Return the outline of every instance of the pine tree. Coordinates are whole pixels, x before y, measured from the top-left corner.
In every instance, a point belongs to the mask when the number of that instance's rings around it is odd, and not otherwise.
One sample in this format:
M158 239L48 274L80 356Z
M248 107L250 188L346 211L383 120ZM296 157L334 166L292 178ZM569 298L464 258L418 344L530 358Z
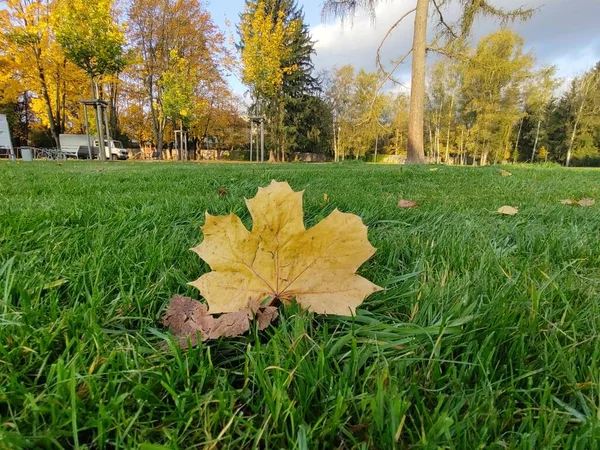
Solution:
M275 158L282 161L291 150L305 149L306 144L315 133L315 124L308 120L309 113L321 107L317 98L320 91L318 80L313 76L312 56L314 48L304 16L303 10L299 8L296 0L247 0L245 11L242 15L239 30L241 41L239 46L244 66L244 81L251 87L255 100L254 113L266 114L268 119L267 126Z

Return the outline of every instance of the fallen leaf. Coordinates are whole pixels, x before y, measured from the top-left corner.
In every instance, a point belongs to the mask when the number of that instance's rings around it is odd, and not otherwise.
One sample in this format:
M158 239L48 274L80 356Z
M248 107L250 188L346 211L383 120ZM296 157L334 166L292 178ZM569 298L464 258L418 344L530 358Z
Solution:
M271 306L267 306L256 311L255 316L259 330L263 330L267 328L278 316L278 311L277 307Z
M218 196L221 197L226 196L228 193L227 189L221 187L219 188L218 189Z
M512 173L508 171L502 169L499 169L498 173L499 172L501 176L505 177L510 176L512 176Z
M286 182L273 181L268 187L259 188L256 198L245 200L253 221L252 231L248 231L236 215L214 216L207 213L203 229L204 241L193 249L213 270L190 284L196 287L207 301L211 313L239 312L248 309L250 304L268 298L281 301L285 305L290 304L294 298L299 305L316 313L343 315L354 314L356 307L370 294L383 289L355 273L359 267L375 253L375 248L368 242L367 229L360 217L335 210L326 218L307 231L303 222L302 197L304 192L294 192Z
M325 193L323 195L323 200L326 204L328 201L328 195L329 194Z
M595 199L585 198L580 200L579 200L578 204L583 207L589 207L595 205Z
M595 200L590 198L585 198L578 201L571 199L565 199L560 201L561 204L566 205L577 205L583 207L589 207L595 205Z
M272 306L257 309L254 313L249 309L237 312L222 314L216 317L208 313L208 306L188 297L177 295L172 297L161 322L170 329L179 345L186 349L188 337L194 347L198 342L198 332L202 341L214 339L221 337L234 337L246 333L250 328L250 321L254 315L260 330L264 329L279 316L277 308Z
M410 200L400 199L397 206L400 208L417 208L418 206L419 205L415 202Z
M516 215L519 211L518 207L506 206L501 206L497 211L498 213L506 215Z
M440 169L438 168L430 168L429 171L437 171Z

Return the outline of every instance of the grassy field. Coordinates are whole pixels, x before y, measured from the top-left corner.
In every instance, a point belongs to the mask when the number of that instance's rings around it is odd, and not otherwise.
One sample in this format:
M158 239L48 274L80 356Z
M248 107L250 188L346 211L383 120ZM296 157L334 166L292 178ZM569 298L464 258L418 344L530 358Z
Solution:
M396 167L367 165L237 165L157 163L51 163L0 164L0 448L251 449L408 449L592 449L600 447L600 205L587 208L560 205L560 199L590 197L600 200L600 171L554 168L512 167L513 177L500 177L496 168ZM370 228L369 237L378 252L359 272L387 289L369 297L354 319L316 316L294 309L285 310L274 327L237 339L219 340L188 351L178 350L159 321L172 294L199 296L187 283L209 269L188 249L200 242L205 210L213 214L237 213L247 225L251 221L243 201L273 179L288 181L296 189L305 189L305 222L312 226L336 208L360 215ZM519 215L512 217L494 213L502 205L520 206ZM401 197L419 202L419 209L401 210L395 206ZM219 198L218 188L225 188L228 194Z

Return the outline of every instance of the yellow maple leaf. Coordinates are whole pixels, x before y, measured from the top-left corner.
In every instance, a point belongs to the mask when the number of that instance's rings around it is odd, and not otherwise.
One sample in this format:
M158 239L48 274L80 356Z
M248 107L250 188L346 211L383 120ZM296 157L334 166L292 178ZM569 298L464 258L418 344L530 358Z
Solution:
M518 214L519 210L519 207L507 206L508 205L500 207L497 211L499 213L505 215L514 215Z
M354 314L356 307L360 305L367 295L383 289L355 273L361 265L375 253L375 248L368 242L367 229L360 217L335 210L325 219L307 231L303 222L302 198L303 192L294 192L286 182L273 181L267 188L259 188L256 197L245 201L253 219L252 231L248 231L236 215L214 216L207 213L203 229L204 241L193 249L213 270L190 284L196 287L207 301L210 314L243 311L267 298L278 299L288 305L294 298L299 305L316 313L342 315Z

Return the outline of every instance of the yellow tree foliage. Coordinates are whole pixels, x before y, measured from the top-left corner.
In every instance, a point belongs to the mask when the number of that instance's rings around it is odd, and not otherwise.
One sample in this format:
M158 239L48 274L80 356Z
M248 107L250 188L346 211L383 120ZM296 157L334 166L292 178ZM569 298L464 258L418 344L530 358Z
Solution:
M255 198L245 201L253 220L252 230L248 232L237 215L213 216L207 213L203 230L205 240L194 250L213 270L192 283L207 301L210 314L246 311L267 298L289 304L295 299L299 305L316 313L340 315L352 315L365 297L382 289L354 272L375 253L375 248L368 242L367 229L360 217L336 210L328 217L307 231L303 223L302 192L294 192L286 182L273 181L268 187L259 189Z
M126 64L124 52L125 38L122 27L112 17L113 0L96 0L92 2L85 0L62 0L53 16L53 27L56 32L57 39L68 59L86 72L90 77L94 77L111 74L117 74L122 71Z
M186 59L179 56L175 50L171 50L170 61L169 68L160 76L159 85L162 90L162 113L168 118L177 123L181 120L187 127L193 115L195 107L195 100L194 96L196 84L196 80L191 76L190 69L190 65Z
M41 0L5 0L6 11L4 19L5 34L8 48L7 52L14 56L13 73L11 74L15 79L20 79L24 87L37 95L43 103L49 127L55 141L58 146L58 135L61 131L60 107L55 106L60 103L60 98L52 98L50 92L51 74L64 59L63 55L54 53L55 48L52 44L53 38L50 22L54 9L53 2Z
M276 18L272 12L267 12L263 1L261 0L255 6L247 5L240 25L241 39L244 44L241 55L243 67L243 82L253 87L257 97L272 98L280 92L283 80L284 74L293 72L296 68L286 66L282 63L288 58L289 50L286 46L286 33L292 32L293 23L286 29L282 10Z
M6 9L0 13L1 28L6 31L3 35L3 49L10 59L5 64L0 54L0 65L3 69L0 78L0 96L14 99L27 91L31 102L31 108L42 126L50 129L57 146L59 133L72 130L82 130L82 112L79 100L89 84L83 71L68 60L57 42L51 25L57 12L56 2L47 0L5 0Z

